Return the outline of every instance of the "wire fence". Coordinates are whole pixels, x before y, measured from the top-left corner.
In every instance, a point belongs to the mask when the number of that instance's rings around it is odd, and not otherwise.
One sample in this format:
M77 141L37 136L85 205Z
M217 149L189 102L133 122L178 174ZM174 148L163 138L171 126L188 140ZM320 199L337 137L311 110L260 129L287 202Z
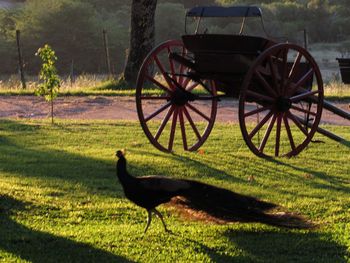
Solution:
M100 38L95 44L87 43L83 43L78 40L63 39L67 42L71 41L72 45L57 45L57 48L53 47L58 58L56 66L60 75L64 76L73 83L80 75L91 74L112 77L122 72L125 62L125 52L123 47L109 43L108 34L107 30L103 30L99 32ZM26 87L26 81L37 75L40 69L40 59L34 55L40 46L32 43L28 43L21 38L21 32L17 31L16 37L15 41L9 43L5 46L0 46L2 62L0 69L0 81L13 81L17 77L21 82L22 87ZM297 33L292 37L295 43L308 49L315 58L321 70L325 82L336 81L341 81L339 67L336 58L340 56L339 51L328 49L316 48L308 42L306 30Z
M110 77L120 73L123 69L125 58L125 52L121 52L122 48L116 45L109 44L108 39L108 34L106 30L101 30L99 42L94 44L81 42L78 40L70 40L72 44L68 43L64 45L58 45L53 42L52 47L55 52L58 59L56 63L56 67L60 75L69 77L73 82L79 75L86 74L106 75ZM0 55L2 59L0 70L1 79L11 78L17 74L24 88L26 85L26 80L27 76L37 76L41 65L41 61L35 54L38 49L46 43L39 44L26 42L21 36L21 32L17 29L15 40L8 43L0 42Z

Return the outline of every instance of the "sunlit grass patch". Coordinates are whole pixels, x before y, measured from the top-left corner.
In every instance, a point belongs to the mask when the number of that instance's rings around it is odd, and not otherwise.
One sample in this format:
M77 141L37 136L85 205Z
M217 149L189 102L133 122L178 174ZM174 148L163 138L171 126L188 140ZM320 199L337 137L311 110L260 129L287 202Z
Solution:
M331 81L326 85L324 89L325 95L325 99L345 99L350 100L350 85L341 83L342 82L336 81Z
M86 74L77 76L73 81L68 77L63 77L59 93L60 96L84 96L93 95L116 96L135 96L135 87L120 86L118 80L114 79L108 79L108 77L103 75ZM21 83L17 75L12 75L7 77L3 77L0 81L0 95L34 95L35 88L38 84L37 77L26 77L27 80L26 85L26 89L22 89ZM350 100L350 85L343 84L338 80L332 80L332 81L325 83L324 89L325 93L325 99L330 100ZM145 94L154 95L161 95L158 89L150 87L145 92ZM194 91L195 94L202 94L200 88Z
M69 121L57 120L56 125L50 125L48 121L26 121L0 120L0 258L5 262L11 261L60 262L233 262L348 262L350 254L349 210L350 194L350 150L348 146L337 143L317 134L314 140L321 140L325 143L311 143L298 157L267 160L256 157L245 147L238 125L216 123L213 132L199 152L184 152L178 144L173 154L162 153L152 147L143 133L138 122L118 121ZM285 210L303 215L318 226L314 230L289 230L253 223L237 223L222 225L186 220L178 216L171 207L161 206L161 210L169 227L175 234L171 235L164 232L160 221L155 219L146 235L142 236L146 220L146 212L125 199L115 175L115 150L125 148L129 172L136 176L155 174L164 176L193 179L216 185L278 204ZM348 127L327 126L326 128L346 138L350 137Z

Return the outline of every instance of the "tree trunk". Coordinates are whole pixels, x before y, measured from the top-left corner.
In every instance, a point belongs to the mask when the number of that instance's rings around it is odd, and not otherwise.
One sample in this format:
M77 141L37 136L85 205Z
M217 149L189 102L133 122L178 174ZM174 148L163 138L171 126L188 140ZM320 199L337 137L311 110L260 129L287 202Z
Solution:
M146 55L150 52L154 45L155 37L155 30L154 19L157 1L158 0L132 0L131 21L131 27L130 44L127 61L124 71L124 79L128 84L133 85L136 83L137 75L140 67Z

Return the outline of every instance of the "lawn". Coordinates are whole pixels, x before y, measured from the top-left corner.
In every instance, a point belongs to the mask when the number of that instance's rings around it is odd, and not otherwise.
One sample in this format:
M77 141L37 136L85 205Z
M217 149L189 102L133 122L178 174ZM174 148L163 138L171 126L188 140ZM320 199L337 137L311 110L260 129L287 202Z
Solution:
M319 135L314 138L325 143L313 143L297 157L268 160L256 157L246 148L237 125L217 123L210 137L200 152L189 153L177 149L174 154L161 153L151 146L142 132L138 122L100 121L68 121L58 120L54 126L45 121L0 120L0 262L28 261L33 262L339 262L350 262L350 148ZM314 223L317 228L308 230L286 229L255 223L216 224L181 218L171 206L161 206L159 210L163 213L167 224L174 234L165 233L159 220L155 218L147 234L143 235L147 213L125 199L115 175L115 151L122 148L127 150L128 167L131 174L136 175L160 174L166 176L196 179L278 204L286 211L300 214ZM327 127L346 138L350 138L349 127Z

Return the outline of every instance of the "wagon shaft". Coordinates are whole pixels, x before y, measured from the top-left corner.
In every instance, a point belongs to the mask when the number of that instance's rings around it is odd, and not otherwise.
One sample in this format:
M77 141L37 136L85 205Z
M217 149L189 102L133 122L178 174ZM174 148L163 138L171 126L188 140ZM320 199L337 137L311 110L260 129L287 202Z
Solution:
M334 113L335 114L340 116L348 120L350 120L350 113L343 110L335 106L329 102L328 101L324 101L324 105L323 103L324 108Z
M343 110L335 106L329 102L328 101L324 101L324 105L323 103L324 108L339 116L340 116L348 120L350 120L350 113ZM347 142L347 140L331 132L326 130L319 127L318 126L317 132L318 132L327 137L338 142Z

